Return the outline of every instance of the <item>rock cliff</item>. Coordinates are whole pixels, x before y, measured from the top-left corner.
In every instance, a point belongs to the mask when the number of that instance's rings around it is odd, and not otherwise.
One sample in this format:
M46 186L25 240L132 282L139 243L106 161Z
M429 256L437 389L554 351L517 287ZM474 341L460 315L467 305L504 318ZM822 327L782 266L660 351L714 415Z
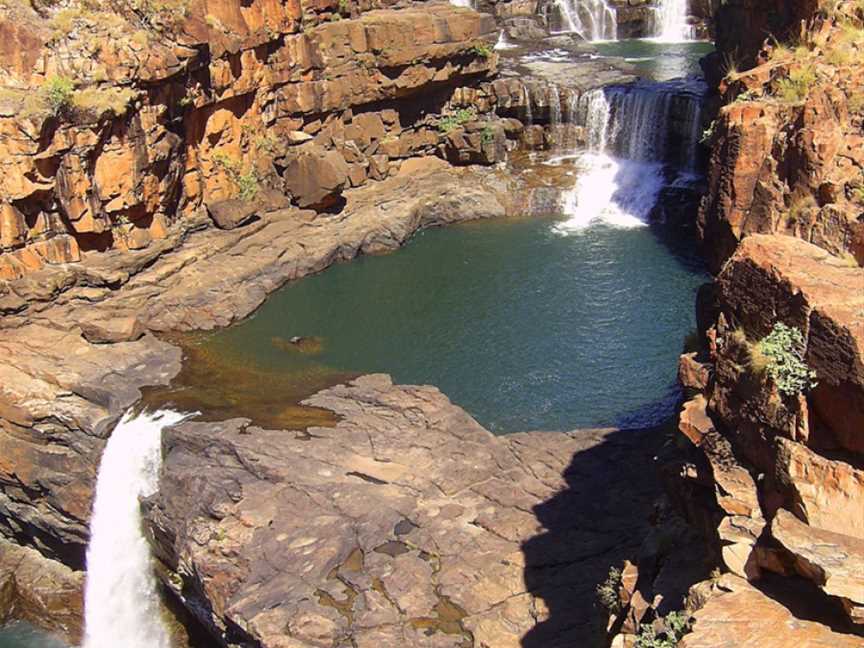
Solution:
M455 88L485 77L495 70L496 59L485 39L496 36L492 17L442 4L392 7L371 2L205 2L177 0L163 3L119 2L97 7L90 3L4 3L0 9L0 39L9 50L0 58L4 79L0 100L0 156L4 160L0 193L0 278L17 279L45 265L80 260L88 251L143 249L168 236L172 227L206 207L278 193L277 202L325 208L337 201L342 189L393 174L400 159L432 153L443 139L437 120L423 116L441 113Z
M692 587L687 603L694 613L692 631L683 646L740 645L859 645L864 634L864 532L864 260L861 185L860 63L856 53L863 42L864 15L856 3L783 3L784 11L757 11L752 2L727 2L717 13L718 48L729 57L720 89L724 104L710 134L712 146L708 191L698 217L706 257L718 276L700 291L697 307L699 350L681 356L679 376L689 395L678 424L689 450L664 468L666 484L679 509L706 540L718 568L713 578ZM766 30L777 36L766 42Z
M717 20L719 58L725 57L720 88L725 104L706 135L712 146L708 190L698 218L706 256L713 270L718 272L742 238L752 233L779 233L798 237L864 265L864 223L860 218L864 202L862 167L862 84L857 53L862 42L861 15L852 3L833 3L817 10L816 3L794 3L789 11L765 12L744 2L726 3ZM765 33L791 38L795 45L773 40L765 41ZM762 25L773 16L778 25ZM753 58L755 66L746 65Z

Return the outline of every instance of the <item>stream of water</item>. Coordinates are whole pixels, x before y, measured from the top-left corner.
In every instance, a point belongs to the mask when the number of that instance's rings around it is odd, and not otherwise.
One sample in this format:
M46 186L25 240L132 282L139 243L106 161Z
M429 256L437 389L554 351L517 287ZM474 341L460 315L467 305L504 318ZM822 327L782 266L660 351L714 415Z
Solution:
M115 428L104 449L99 468L90 531L91 537L87 553L87 576L85 594L85 635L83 648L170 648L168 631L161 619L159 601L152 569L149 544L142 531L139 498L155 493L161 458L161 432L164 427L181 421L185 416L172 412L159 412L154 414L126 415Z

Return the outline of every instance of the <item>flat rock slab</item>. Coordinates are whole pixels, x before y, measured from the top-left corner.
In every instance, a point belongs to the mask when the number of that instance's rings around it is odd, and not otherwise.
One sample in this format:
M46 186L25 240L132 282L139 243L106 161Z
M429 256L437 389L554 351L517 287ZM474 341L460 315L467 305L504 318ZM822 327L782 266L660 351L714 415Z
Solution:
M685 637L678 645L682 648L789 648L795 646L810 648L860 648L864 639L835 631L823 624L796 618L789 609L739 578L725 576L722 585L728 590L711 598L704 607L695 613L693 632Z
M596 604L595 586L606 578L609 567L637 554L658 489L650 463L659 441L657 432L604 430L567 433L539 432L495 437L433 387L394 386L387 376L376 375L318 393L307 403L335 411L342 419L336 428L313 428L306 432L259 429L242 420L213 423L188 422L166 431L160 493L145 504L157 555L172 572L164 579L226 644L285 647L303 646L438 646L539 647L604 645L606 616Z

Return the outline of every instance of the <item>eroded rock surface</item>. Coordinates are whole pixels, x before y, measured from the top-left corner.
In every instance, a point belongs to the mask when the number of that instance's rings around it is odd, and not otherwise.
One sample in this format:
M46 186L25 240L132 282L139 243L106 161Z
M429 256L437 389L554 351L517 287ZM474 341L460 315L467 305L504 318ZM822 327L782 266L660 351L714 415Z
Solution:
M724 577L714 588L715 590L702 608L695 612L693 630L679 645L683 648L788 648L792 646L804 646L816 648L856 648L862 645L860 638L834 631L826 624L797 618L787 607L750 585L742 579L734 577Z
M677 475L677 498L690 519L711 541L720 564L727 570L758 585L770 572L790 581L801 578L810 583L809 599L846 618L832 625L835 630L861 634L864 569L861 565L864 517L864 474L861 470L864 421L864 270L796 237L753 234L743 240L718 277L712 310L714 321L705 332L707 365L696 372L691 355L682 357L682 375L699 393L685 404L679 423L680 430L698 449L695 460ZM801 331L803 347L795 350L815 374L815 386L792 393L780 391L762 359L760 343L778 321ZM720 597L705 615L715 617L710 631L692 645L722 645L721 614L732 614L739 602L763 596L756 591ZM757 602L778 626L779 637L786 641L801 612L783 612L777 603ZM765 636L761 631L742 628L757 638ZM812 641L826 641L818 631ZM801 633L815 631L804 623Z
M165 578L223 643L286 647L314 645L401 646L601 646L606 640L602 614L596 608L595 586L604 580L609 567L634 554L644 537L655 491L649 469L656 433L633 431L579 431L568 434L542 432L495 437L433 387L395 387L386 376L369 376L315 395L308 403L334 411L343 418L337 427L299 432L260 429L243 420L209 423L188 422L167 431L160 493L147 502L147 518L158 556L174 575Z
M79 642L82 632L84 573L73 571L56 561L46 559L35 549L18 546L0 539L0 623L16 620L25 620L35 625L44 627L75 642Z

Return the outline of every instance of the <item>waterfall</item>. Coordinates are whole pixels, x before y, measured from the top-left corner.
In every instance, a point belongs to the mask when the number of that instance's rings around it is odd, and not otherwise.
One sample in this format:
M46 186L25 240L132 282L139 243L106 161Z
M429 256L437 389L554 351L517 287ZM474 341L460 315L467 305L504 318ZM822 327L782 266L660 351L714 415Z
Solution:
M553 128L560 125L562 121L562 113L560 96L557 85L553 83L548 86L547 96L550 124Z
M152 414L144 413L136 416L129 412L115 428L104 449L98 472L90 531L91 537L87 552L87 570L85 594L85 636L83 648L170 648L168 633L160 617L160 608L152 567L149 545L142 531L139 498L155 493L161 460L161 433L163 428L182 421L187 416L167 410Z
M529 126L533 124L533 118L531 102L532 101L531 92L527 85L522 85L524 108L524 117L523 121L526 126Z
M689 11L688 0L660 0L658 6L655 10L655 39L661 42L681 42L693 39L693 28L687 21Z
M499 36L494 47L495 50L503 50L512 49L518 46L510 42L506 35L505 30L501 29L499 33Z
M460 7L469 8L474 9L474 0L450 0L450 4Z
M680 80L661 84L643 82L594 90L580 96L576 110L578 120L585 125L588 151L574 156L578 173L576 185L562 195L562 208L568 219L556 225L556 230L561 233L580 232L596 221L624 228L645 226L662 190L669 180L667 171L671 168L681 173L694 174L700 127L703 83Z
M554 4L561 18L563 29L559 32L574 33L589 41L608 40L615 40L617 36L617 15L616 10L608 5L606 0L554 0Z

